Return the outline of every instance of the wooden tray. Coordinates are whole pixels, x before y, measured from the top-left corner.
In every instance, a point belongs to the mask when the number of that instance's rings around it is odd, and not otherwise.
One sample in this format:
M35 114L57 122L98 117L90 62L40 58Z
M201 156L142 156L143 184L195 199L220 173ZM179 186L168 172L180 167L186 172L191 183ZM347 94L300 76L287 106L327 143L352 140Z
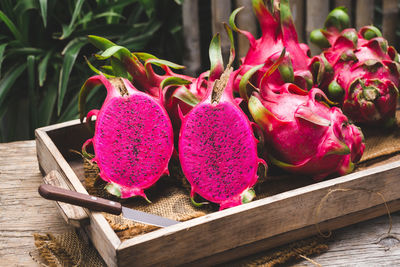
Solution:
M373 167L344 176L302 187L236 207L213 213L175 225L148 233L123 241L119 239L101 213L80 209L61 207L63 215L68 222L75 226L79 226L90 239L108 266L167 266L185 264L204 266L221 263L265 250L318 233L317 225L322 232L335 229L386 214L388 207L391 213L400 209L400 156L395 156L390 159L381 160L378 167ZM88 130L77 120L37 129L36 134L37 153L40 169L44 175L56 169L71 189L83 193L87 193L81 182L83 175L82 162L78 155L74 156L69 150L73 149L80 150L82 143L90 137Z

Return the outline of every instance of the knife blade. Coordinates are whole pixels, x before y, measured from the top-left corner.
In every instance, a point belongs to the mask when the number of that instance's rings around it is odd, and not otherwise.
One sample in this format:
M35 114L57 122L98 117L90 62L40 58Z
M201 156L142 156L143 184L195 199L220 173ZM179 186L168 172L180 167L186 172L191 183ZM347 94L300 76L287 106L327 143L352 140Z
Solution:
M180 223L180 222L171 219L148 213L124 207L118 202L114 201L69 190L68 190L47 184L41 184L38 189L39 194L45 199L59 201L87 208L93 211L101 211L110 213L116 215L122 214L126 218L136 222L157 226L161 227L165 227Z

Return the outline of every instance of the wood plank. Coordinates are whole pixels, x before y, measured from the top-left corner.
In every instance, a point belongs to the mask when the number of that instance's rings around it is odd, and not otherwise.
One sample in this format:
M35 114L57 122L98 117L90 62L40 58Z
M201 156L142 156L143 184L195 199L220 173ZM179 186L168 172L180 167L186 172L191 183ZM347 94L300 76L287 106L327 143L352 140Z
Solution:
M233 248L251 244L258 241L278 235L314 225L317 222L322 222L346 215L382 204L383 200L378 194L370 192L378 192L384 195L386 201L392 201L398 198L397 193L400 189L400 185L397 181L400 173L400 162L395 162L327 181L283 193L236 207L218 212L177 225L155 231L123 242L118 250L117 256L121 266L128 266L131 261L143 266L149 266L159 264L180 264L197 260L209 255L226 251ZM336 190L323 204L323 213L316 214L316 209L327 194L332 190ZM173 259L167 251L161 249L167 246L175 252ZM315 234L315 228L314 231L308 234ZM143 255L154 255L148 257ZM364 217L359 220L368 218Z
M316 29L323 28L325 20L329 12L329 1L311 0L307 0L306 3L306 38L309 44L312 55L320 54L321 50L321 49L309 42L309 36L311 32L312 31Z
M398 1L390 0L383 0L382 13L382 31L383 37L387 39L389 45L390 45L394 46L397 42L396 29L397 29L398 21L398 16L399 10L398 5Z
M296 27L296 31L298 35L299 42L305 43L306 39L307 39L305 35L305 1L303 0L293 0L295 1L290 1L291 9L295 26Z
M252 5L251 1L243 0L236 0L236 8L240 7L244 7L239 13L236 18L236 23L239 29L245 30L251 33L257 39L257 21L253 11ZM249 48L249 41L245 36L241 34L237 34L238 58L242 58L246 55Z
M226 63L228 62L230 45L230 42L224 28L223 23L224 22L228 23L229 17L231 13L231 0L211 0L212 26L212 34L220 33L221 39L221 48L224 61Z
M388 222L387 216L383 216L377 219L368 221L350 226L344 229L341 229L334 232L333 239L329 244L329 251L318 256L311 257L311 259L323 266L398 266L400 259L400 213L392 214L393 220L393 229L390 235L387 234ZM301 261L296 266L316 266L307 261Z
M87 194L86 190L72 169L57 148L56 144L53 143L48 134L61 128L63 128L68 132L67 128L72 128L80 123L79 121L74 121L74 123L69 124L68 123L66 129L64 124L59 124L58 127L51 127L38 129L35 131L36 137L38 161L41 167L46 174L53 170L57 170L63 178L65 178L68 184L78 192ZM97 212L93 212L86 210L90 219L90 224L85 229L92 242L108 266L116 266L116 249L120 244L121 242L101 213ZM58 146L62 146L62 144L58 144Z
M198 6L198 0L193 0L189 1L183 1L182 6L182 17L184 44L185 49L183 53L183 64L187 68L183 71L188 75L195 76L199 74L201 66L200 40L200 36Z
M269 249L275 248L293 241L300 240L315 235L319 235L315 225L311 225L304 228L288 232L262 240L243 246L231 249L225 252L210 256L191 263L189 265L193 267L200 266L209 266L232 261L251 255L265 251ZM368 219L383 215L385 215L379 218L387 223L380 226L380 235L387 233L389 226L389 221L386 208L383 204L361 211L352 213L348 215L332 219L319 224L320 230L323 234L327 235L331 230L354 224ZM389 203L388 204L390 211L400 210L400 200L396 200ZM341 262L340 258L333 259L332 257L327 257L334 262ZM327 262L323 262L331 266L336 266L336 264L331 265ZM400 225L400 222L396 222L395 226ZM352 259L347 259L347 265ZM339 238L336 243L341 243ZM360 241L359 246L363 243Z
M33 235L35 233L51 233L58 234L63 233L71 229L64 221L53 202L46 200L39 196L37 191L40 184L42 184L42 176L39 170L36 156L35 141L24 141L22 142L0 143L0 253L0 266L40 266L29 256L29 252L35 250Z
M355 19L355 25L358 30L362 27L364 26L373 24L374 14L374 0L357 0L356 4Z

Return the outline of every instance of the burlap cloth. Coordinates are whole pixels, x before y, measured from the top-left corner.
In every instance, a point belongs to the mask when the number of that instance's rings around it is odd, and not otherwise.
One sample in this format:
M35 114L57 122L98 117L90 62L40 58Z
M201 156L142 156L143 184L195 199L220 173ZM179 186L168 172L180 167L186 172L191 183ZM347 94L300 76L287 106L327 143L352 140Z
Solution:
M218 211L218 206L211 204L199 208L192 205L189 196L189 186L181 172L176 159L172 159L170 165L171 176L163 178L153 187L145 192L152 203L147 203L143 198L136 198L125 200L120 200L110 195L104 190L105 182L98 177L98 169L96 165L84 160L85 179L84 184L89 194L107 198L122 202L124 206L148 212L176 220L183 221L202 216L208 213ZM56 237L49 234L43 235L35 234L35 241L40 257L32 257L46 266L101 266L99 262L104 264L95 250L91 247L83 245L82 241L73 231ZM328 240L321 237L315 237L300 241L266 252L248 257L230 264L228 266L272 266L293 260L306 258L311 255L322 253L328 249ZM400 118L398 121L398 127L391 130L387 130L380 128L363 128L366 144L366 149L362 158L357 167L356 171L377 165L381 160L393 157L400 153L400 134L398 130L400 125ZM255 187L258 199L314 183L309 177L302 177L285 174L273 167L268 170L268 176L263 178ZM136 223L119 216L103 213L105 217L120 239L123 240L158 229L158 227Z

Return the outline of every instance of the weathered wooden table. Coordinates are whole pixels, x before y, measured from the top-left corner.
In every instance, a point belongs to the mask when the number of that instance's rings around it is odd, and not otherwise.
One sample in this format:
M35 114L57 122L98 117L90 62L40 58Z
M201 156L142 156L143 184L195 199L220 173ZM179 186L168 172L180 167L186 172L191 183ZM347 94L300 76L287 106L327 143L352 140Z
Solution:
M29 256L29 252L35 249L33 237L33 233L51 233L55 234L65 232L68 228L55 206L52 202L41 198L37 192L37 188L43 182L36 157L35 141L22 141L18 142L0 144L0 266L38 266ZM387 235L389 224L388 216L384 216L335 231L333 240L329 245L329 251L311 259L323 266L363 266L367 265L374 266L400 266L400 211L391 215L393 223L391 233ZM309 261L304 261L298 264L304 266L314 266Z

